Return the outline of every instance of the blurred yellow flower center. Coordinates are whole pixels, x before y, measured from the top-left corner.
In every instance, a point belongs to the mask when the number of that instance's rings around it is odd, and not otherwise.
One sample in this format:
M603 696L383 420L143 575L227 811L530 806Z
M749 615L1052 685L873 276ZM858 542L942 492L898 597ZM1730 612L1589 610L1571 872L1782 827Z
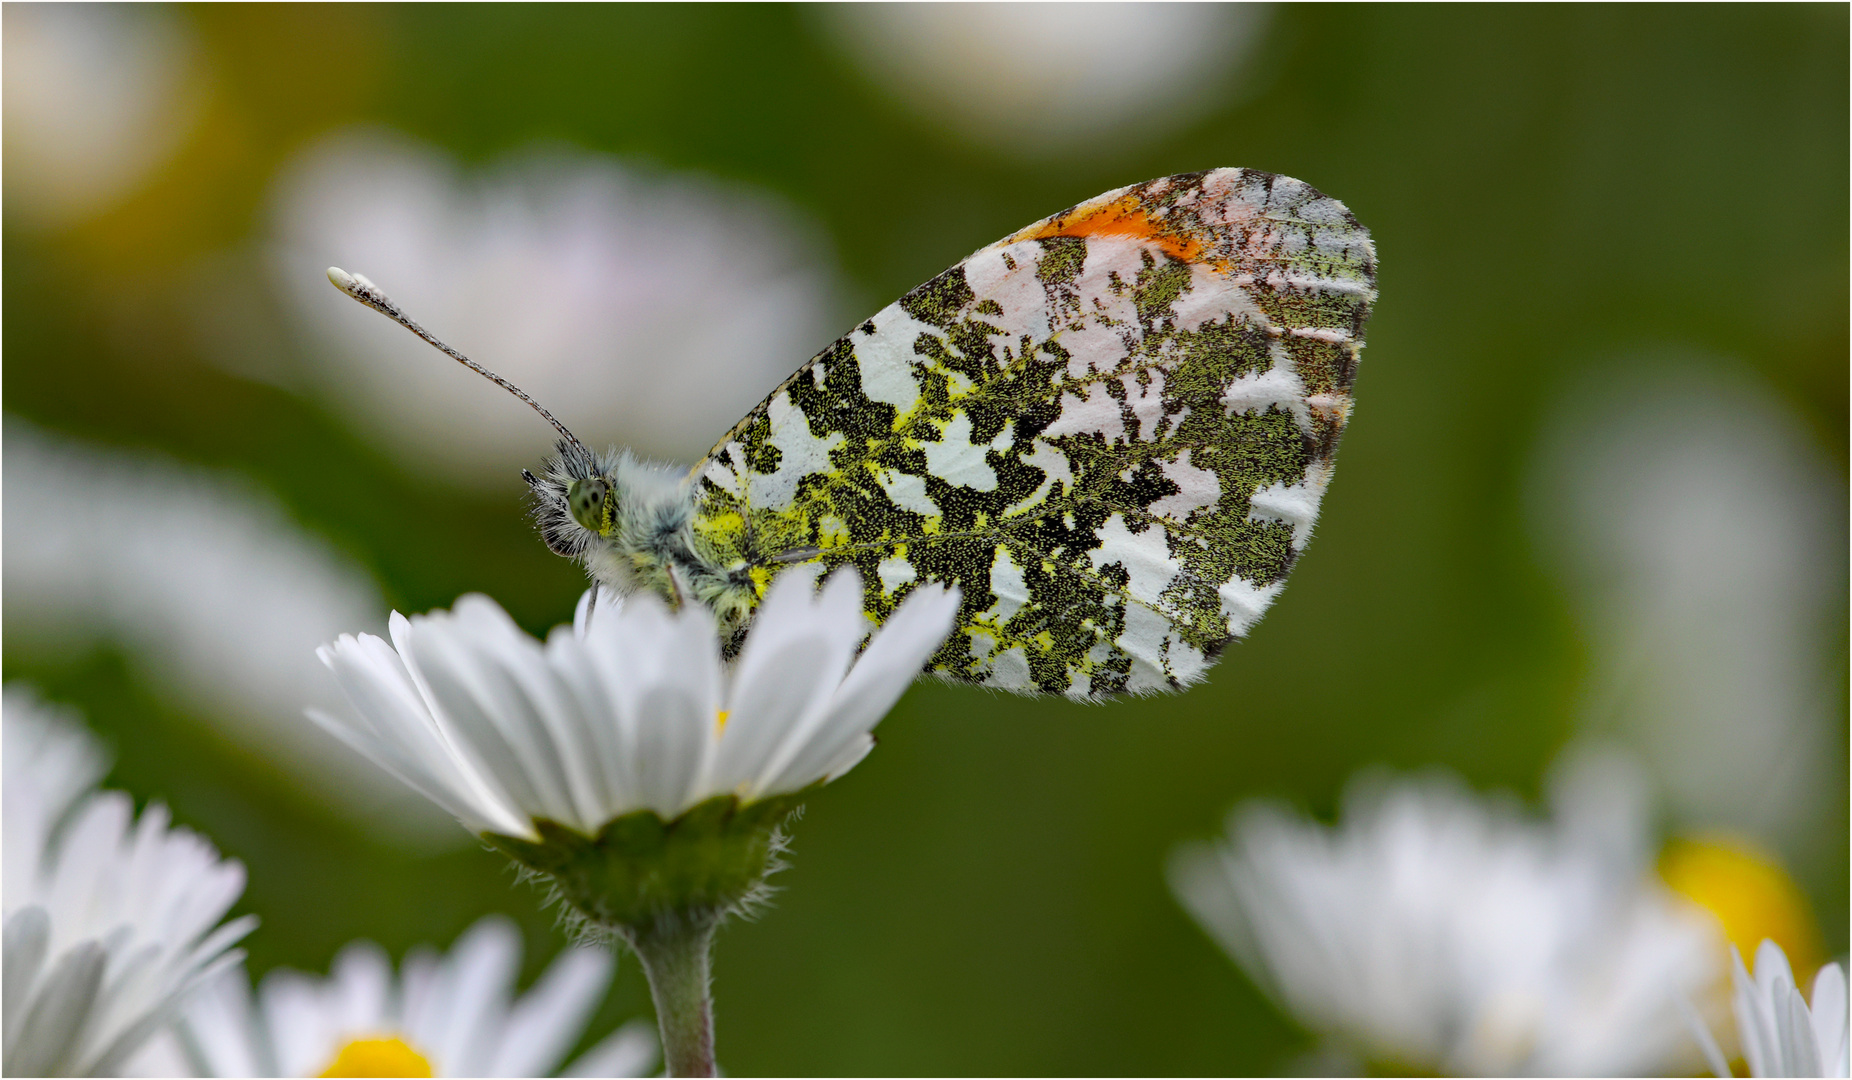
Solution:
M1771 939L1785 951L1799 983L1805 988L1822 961L1822 949L1806 899L1792 880L1774 860L1740 841L1718 837L1679 839L1668 844L1659 861L1660 874L1671 887L1713 913L1721 923L1726 936L1750 965L1763 938Z
M730 710L721 710L717 712L717 734L723 733L730 714Z
M360 1038L351 1040L341 1047L332 1064L319 1075L323 1077L433 1077L435 1072L428 1059L398 1037L383 1038Z

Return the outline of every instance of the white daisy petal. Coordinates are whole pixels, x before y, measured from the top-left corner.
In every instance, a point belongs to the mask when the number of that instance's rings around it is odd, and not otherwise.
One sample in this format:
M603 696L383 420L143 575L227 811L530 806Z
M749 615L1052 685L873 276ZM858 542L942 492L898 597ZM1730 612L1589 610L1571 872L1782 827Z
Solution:
M1779 994L1795 987L1795 980L1786 956L1779 946L1766 938L1757 949L1755 961L1755 982Z
M685 687L669 684L651 687L636 704L638 714L649 718L649 723L640 726L636 750L639 761L651 762L651 767L639 771L641 803L665 818L671 818L692 802L693 783L701 767L710 729L715 722L715 714L709 703L697 697Z
M1733 1009L1744 1056L1754 1075L1759 1077L1780 1075L1778 1062L1779 1042L1772 997L1763 991L1757 980L1751 977L1738 951L1732 947Z
M317 983L305 974L285 970L274 970L264 978L257 995L260 1023L252 1031L268 1033L266 1041L273 1047L278 1076L306 1076L324 1070L330 1058L324 1054L337 1029L333 1017L322 1012ZM181 1021L191 1029L191 1008ZM245 978L241 970L237 977Z
M1848 1012L1847 982L1843 970L1835 963L1824 966L1816 976L1811 994L1811 1011L1818 1056L1823 1075L1844 1076L1848 1074L1848 1027L1852 1020Z
M497 1055L488 1061L486 1076L517 1077L550 1074L556 1070L599 1002L611 978L615 960L608 951L598 948L567 948L559 956L526 995L510 1009Z
M861 581L852 568L834 575L826 584L812 609L812 617L820 626L824 643L820 651L825 677L820 681L828 692L811 699L798 722L787 732L757 771L756 789L778 789L780 776L797 756L833 758L845 734L832 723L831 699L837 697L858 646L867 635L868 624L861 614ZM904 672L898 680L889 680L895 692L888 702L889 707L910 681ZM870 726L888 710L884 709L870 720Z
M1824 1077L1807 1004L1796 987L1787 986L1785 995L1777 1000L1783 1045L1785 1075L1800 1077Z
M581 1077L638 1077L652 1074L658 1055L658 1042L651 1025L639 1020L628 1023L575 1060L562 1075Z
M452 767L446 770L455 783L446 783L409 759L398 747L357 730L346 721L316 709L310 709L305 712L311 720L377 764L393 776L476 831L489 830L522 834L526 825L518 818L509 818L497 813L499 807L482 805L457 789L464 786Z
M854 768L875 748L876 741L872 735L864 733L852 740L822 771L822 779L833 780Z
M617 756L605 762L606 771L623 794L623 801L613 805L638 808L646 804L641 781L646 762L638 754L639 731L652 720L641 715L639 696L646 678L653 678L661 666L654 660L672 627L668 610L652 597L638 597L622 602L623 617L607 617L611 612L595 617L586 644L598 683L612 710L606 727L611 734L609 743Z
M63 953L51 968L22 1019L20 1033L6 1056L6 1072L11 1075L42 1076L77 1073L81 1068L77 1046L101 987L109 951L95 941L87 941Z
M582 728L588 789L594 794L588 816L600 816L606 807L634 803L634 784L627 765L622 732L627 726L619 716L619 705L602 680L588 646L573 630L557 626L546 643L548 660L573 698Z
M436 668L427 660L421 660L421 669L428 677L446 712L461 723L466 715L476 726L473 730L494 732L477 738L477 745L506 745L517 764L505 773L511 790L518 782L524 791L534 793L552 808L549 816L559 820L571 820L571 792L556 731L545 704L524 691L516 671L538 661L538 649L499 608L479 596L467 596L458 601L455 624L434 626L418 640L445 662ZM447 685L436 686L440 672Z
M860 582L852 569L836 574L818 595L807 576L788 575L776 581L764 604L764 621L758 623L742 652L729 704L730 718L719 749L715 778L716 788L744 785L754 794L765 790L775 771L799 750L818 724L868 626L860 611Z
M919 672L944 639L959 606L959 593L939 586L927 586L910 595L873 637L835 693L824 716L801 747L766 785L770 790L797 790L819 779L842 775L873 747L867 735L905 691L911 674Z
M442 732L413 676L390 645L371 634L345 635L320 651L321 658L355 708L356 721L312 711L308 714L318 723L458 816L457 803L468 808L471 816L499 825L510 819L510 799L484 778L481 766Z
M536 740L536 752L548 783L564 787L568 808L560 820L577 823L595 818L599 810L593 771L589 766L591 745L585 720L577 710L577 702L559 673L548 664L544 649L526 636L497 606L483 597L472 597L472 606L495 634L493 649L478 650L487 668L505 671L508 684L502 688L509 698L510 715L523 712L544 736ZM522 726L518 722L507 725L512 729Z
M732 789L755 795L761 792L761 774L787 740L800 735L803 724L826 707L833 680L829 672L839 658L828 640L818 633L786 639L757 653L761 663L749 670L742 661L741 675L728 702L729 717L717 751L713 787L722 790Z
M374 1018L385 1015L392 1006L393 976L390 960L384 951L371 942L354 942L344 947L336 956L331 968L330 980L339 998L338 1007L330 1013L334 1022L347 1030L363 1030Z
M512 796L495 765L447 715L433 694L423 674L413 660L409 645L414 633L412 622L394 611L388 622L399 669L408 676L419 697L417 724L404 734L420 741L429 750L449 756L460 774L468 781L478 800L515 808L521 805ZM373 649L384 644L363 634L361 641ZM364 703L349 696L356 706L364 709Z
M42 907L31 905L8 915L5 923L3 948L0 953L4 966L4 994L0 1012L4 1013L4 1045L10 1048L23 1023L28 992L36 983L49 953L51 928L50 917Z
M509 676L547 730L557 754L557 766L566 788L569 816L561 820L584 828L596 826L608 800L601 771L596 768L596 738L592 731L594 725L585 714L563 671L550 666L543 648L527 648L510 651Z
M455 983L444 957L428 946L420 945L409 950L402 964L400 1019L399 1027L416 1046L428 1046L441 1035L455 995ZM433 1062L434 1067L441 1070L445 1067L443 1062Z
M601 742L612 747L618 757L605 763L606 769L628 797L615 805L632 809L650 805L653 797L665 789L687 790L688 774L662 775L673 770L669 762L657 762L643 752L642 746L686 747L688 732L673 733L665 744L658 728L673 721L649 714L646 701L662 687L677 685L677 671L667 658L673 655L678 625L665 606L649 597L623 602L618 613L609 611L597 617L585 642L600 688L614 710L606 725L612 736ZM690 683L687 696L705 701L704 688ZM690 756L683 754L679 763L682 769L689 767Z
M485 1075L490 1057L483 1052L499 1041L519 963L521 944L518 930L507 918L491 916L478 921L457 940L445 962L445 978L453 989L440 1029L431 1034L432 1048L443 1060L448 1071Z
M250 1039L249 1033L259 1029L260 1022L248 979L241 967L234 965L214 976L201 990L184 1014L188 1037L184 1043L193 1059L191 1065L201 1076L274 1076L282 1074L269 1040Z
M499 698L488 684L481 660L470 646L479 642L463 636L467 630L484 631L483 627L470 627L461 620L420 620L411 624L422 632L409 634L400 647L409 667L419 676L434 705L433 714L443 719L478 756L495 782L516 805L533 808L538 815L558 820L565 813L563 783L548 775L541 761L545 752L536 744L545 734L527 715L510 715L510 703ZM460 602L459 613L469 610Z
M829 688L824 685L828 663L828 638L811 610L812 574L786 574L773 584L733 669L732 688L726 699L726 730L722 730L708 787L716 792L750 788L769 756L810 709L818 708Z

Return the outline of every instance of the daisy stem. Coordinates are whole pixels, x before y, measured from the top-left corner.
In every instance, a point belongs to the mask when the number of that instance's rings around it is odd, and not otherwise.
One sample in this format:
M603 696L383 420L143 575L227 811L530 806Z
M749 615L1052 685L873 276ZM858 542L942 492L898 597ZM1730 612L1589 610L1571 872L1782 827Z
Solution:
M631 930L626 936L645 969L654 1002L668 1075L676 1077L712 1077L716 1075L711 999L710 958L715 922L668 917Z

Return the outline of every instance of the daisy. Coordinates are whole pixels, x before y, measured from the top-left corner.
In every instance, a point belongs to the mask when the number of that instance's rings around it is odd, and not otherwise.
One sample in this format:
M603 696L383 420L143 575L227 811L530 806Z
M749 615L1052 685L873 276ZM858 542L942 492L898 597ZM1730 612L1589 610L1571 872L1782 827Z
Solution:
M1052 158L1122 153L1158 142L1215 109L1227 107L1253 89L1254 60L1262 54L1270 13L1263 4L1118 4L1042 3L963 5L820 5L811 16L834 38L846 60L889 97L947 133L1014 159L1045 162ZM1037 50L1020 49L1025 40L1039 43Z
M441 150L387 130L349 129L315 141L284 168L273 186L266 270L308 350L290 354L253 338L249 317L234 325L206 304L199 316L227 344L218 360L228 366L330 395L334 406L425 475L478 487L513 482L507 462L541 457L551 440L523 417L401 332L330 291L315 267L357 265L394 286L404 301L471 355L494 358L497 370L541 400L575 402L573 425L591 443L620 442L652 455L693 460L790 370L796 358L811 356L839 332L833 259L819 229L797 207L766 189L557 146L520 150L483 167L466 167Z
M1820 587L1844 575L1844 484L1789 396L1759 378L1729 371L1708 358L1631 356L1593 367L1585 383L1567 389L1539 444L1529 499L1540 550L1559 569L1591 661L1583 724L1629 740L1655 773L1669 816L1692 827L1746 834L1793 853L1809 852L1846 776L1835 652L1843 586ZM1739 944L1748 955L1760 937Z
M130 5L49 5L6 10L4 23L3 88L8 224L56 230L83 223L119 206L159 172L191 135L207 104L198 42L179 13Z
M402 785L358 763L353 751L301 719L305 702L333 706L342 700L313 654L315 647L342 631L383 624L380 591L364 568L297 524L277 501L231 473L84 443L9 417L2 435L5 503L3 613L8 639L69 651L97 643L116 648L151 689L182 710L213 725L221 736L285 769L293 780L377 835L427 846L459 840L450 821ZM101 531L84 526L89 497L107 503L137 523L133 530Z
M353 942L341 950L326 978L280 969L267 975L254 998L243 968L224 971L194 998L171 1034L138 1058L132 1070L142 1075L257 1076L552 1076L558 1069L607 990L614 965L603 948L569 947L525 995L513 996L522 950L518 929L504 917L488 916L466 931L445 956L428 949L413 950L397 975L384 951L370 942ZM565 1075L639 1077L655 1063L655 1041L645 1025L633 1021L575 1060Z
M127 794L89 790L102 771L102 754L67 719L37 707L27 694L9 689L4 710L5 879L0 884L0 908L4 908L4 1072L9 1075L111 1074L170 1018L191 989L242 955L230 947L256 923L249 915L220 925L220 919L243 891L243 868L187 829L171 828L165 807L151 804L136 820Z
M1173 866L1173 885L1183 903L1259 984L1306 1026L1377 1062L1462 1075L1635 1075L1679 1068L1688 1045L1674 992L1699 1000L1721 974L1722 940L1717 924L1701 908L1653 881L1627 812L1644 801L1584 788L1550 822L1532 820L1444 778L1353 783L1339 826L1324 827L1274 805L1247 805L1232 816L1227 841L1211 849L1181 853ZM1586 826L1609 818L1606 832Z
M779 827L809 789L846 773L873 748L871 730L910 684L949 630L959 596L938 586L919 587L871 637L858 576L846 570L817 590L811 577L788 571L771 589L734 661L727 661L710 612L693 603L674 613L652 596L583 598L573 628L558 627L543 644L521 631L501 608L483 596L465 596L452 611L390 621L392 644L370 635L345 636L320 651L353 705L353 717L311 715L550 885L570 916L588 929L620 937L636 949L650 977L671 1070L679 1075L713 1069L707 999L708 945L717 923L761 894L782 842Z
M1746 969L1740 951L1732 947L1733 1010L1742 1051L1754 1077L1845 1077L1852 1074L1852 1058L1849 1054L1847 981L1843 969L1836 963L1821 967L1814 979L1810 1005L1801 995L1784 951L1773 940L1764 940L1757 949L1754 976ZM1702 1022L1693 1016L1691 1025L1714 1076L1732 1076L1718 1045Z

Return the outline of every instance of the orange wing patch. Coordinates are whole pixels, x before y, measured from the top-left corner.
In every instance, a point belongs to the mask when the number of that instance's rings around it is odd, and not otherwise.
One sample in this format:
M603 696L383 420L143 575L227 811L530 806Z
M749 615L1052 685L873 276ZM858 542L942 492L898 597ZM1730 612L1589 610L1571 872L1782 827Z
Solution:
M1186 262L1200 261L1203 245L1195 238L1179 234L1166 222L1151 217L1137 194L1128 194L1104 203L1083 204L1012 236L1005 243L1059 236L1088 237L1120 236L1149 243Z

